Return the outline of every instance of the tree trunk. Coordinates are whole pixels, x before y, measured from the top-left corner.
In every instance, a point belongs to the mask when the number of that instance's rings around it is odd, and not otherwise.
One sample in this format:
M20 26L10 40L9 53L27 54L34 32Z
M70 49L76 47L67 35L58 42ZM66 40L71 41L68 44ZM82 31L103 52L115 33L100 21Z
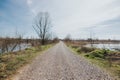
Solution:
M45 44L45 40L43 38L42 40L42 45L44 45Z

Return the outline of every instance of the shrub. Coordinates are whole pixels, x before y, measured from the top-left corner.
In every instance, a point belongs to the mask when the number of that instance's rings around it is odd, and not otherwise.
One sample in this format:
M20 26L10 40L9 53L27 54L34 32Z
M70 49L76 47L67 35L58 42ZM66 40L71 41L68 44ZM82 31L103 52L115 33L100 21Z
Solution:
M0 72L3 72L5 70L6 66L4 63L0 63Z
M86 53L85 57L89 57L88 53L87 55Z
M10 61L13 56L12 54L10 55L11 54L6 54L2 56L0 56L0 62L6 62Z
M78 47L77 52L80 53L81 51L80 47L79 49Z
M73 48L78 48L80 46L74 45L70 46Z
M104 50L95 50L91 52L87 55L85 56L87 57L94 58L98 58L105 59L106 57L109 52L109 50L102 49Z
M2 80L2 78L6 78L7 76L4 72L0 72L0 79Z
M95 50L95 48L83 47L81 47L80 50L77 51L79 51L87 53Z

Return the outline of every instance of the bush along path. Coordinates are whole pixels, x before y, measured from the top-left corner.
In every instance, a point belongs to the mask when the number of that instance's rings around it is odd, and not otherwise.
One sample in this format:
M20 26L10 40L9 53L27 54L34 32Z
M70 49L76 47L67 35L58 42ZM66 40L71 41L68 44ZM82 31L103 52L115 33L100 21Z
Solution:
M98 67L95 66L91 64L83 58L72 53L66 46L63 42L61 42L57 44L52 48L51 48L45 52L40 56L39 56L24 70L16 76L11 80L115 80L110 76L108 76L110 75Z

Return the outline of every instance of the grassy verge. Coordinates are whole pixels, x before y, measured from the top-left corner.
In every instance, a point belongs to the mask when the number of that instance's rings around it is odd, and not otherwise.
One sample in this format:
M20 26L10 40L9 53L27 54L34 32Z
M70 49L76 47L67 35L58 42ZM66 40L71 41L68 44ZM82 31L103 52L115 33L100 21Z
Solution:
M107 55L105 58L105 53L107 53L109 53L109 55L115 53L115 52L107 50L106 51L107 52L103 52L105 51L102 49L98 49L92 48L93 49L89 48L82 48L69 45L68 47L77 54L85 58L93 64L94 64L100 67L110 73L111 76L115 76L116 80L120 80L120 65L119 61L113 61L111 57L111 61ZM112 56L113 58L113 55Z
M16 52L7 53L0 55L0 80L4 80L9 77L16 73L17 70L21 67L31 62L33 58L34 59L37 55L41 54L41 52L51 47L53 45L43 45L45 46L35 47L29 48L25 50Z

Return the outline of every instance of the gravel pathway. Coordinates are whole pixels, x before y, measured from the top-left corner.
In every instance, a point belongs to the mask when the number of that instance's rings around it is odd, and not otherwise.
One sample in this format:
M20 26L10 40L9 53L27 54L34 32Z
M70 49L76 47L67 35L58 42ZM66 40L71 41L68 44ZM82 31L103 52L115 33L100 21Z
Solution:
M20 73L18 74L14 80L115 80L111 78L113 77L111 77L105 72L101 69L91 64L83 58L72 53L66 46L63 42L60 42L57 44L52 48L48 50L43 54L39 56L25 69Z

